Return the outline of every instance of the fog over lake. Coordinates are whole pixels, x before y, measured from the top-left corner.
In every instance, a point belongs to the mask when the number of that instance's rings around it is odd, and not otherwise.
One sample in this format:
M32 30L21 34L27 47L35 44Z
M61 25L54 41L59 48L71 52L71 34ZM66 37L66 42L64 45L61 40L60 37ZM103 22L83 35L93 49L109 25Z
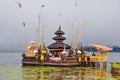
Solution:
M20 2L22 5L23 13L24 15L27 32L27 37L28 41L32 40L36 40L36 29L38 26L38 15L41 15L41 20L46 24L45 35L45 42L46 46L47 46L53 42L55 42L51 39L56 35L54 33L58 28L61 23L62 30L66 33L64 36L67 37L66 43L69 43L71 38L72 33L75 29L74 25L77 24L80 26L80 31L81 37L77 40L81 42L85 45L89 45L91 43L105 45L116 45L120 46L120 19L120 0L77 0L77 6L76 4L76 0L1 0L0 5L0 51L23 51L25 47L24 28L22 24L22 17L21 10L18 6L17 2Z

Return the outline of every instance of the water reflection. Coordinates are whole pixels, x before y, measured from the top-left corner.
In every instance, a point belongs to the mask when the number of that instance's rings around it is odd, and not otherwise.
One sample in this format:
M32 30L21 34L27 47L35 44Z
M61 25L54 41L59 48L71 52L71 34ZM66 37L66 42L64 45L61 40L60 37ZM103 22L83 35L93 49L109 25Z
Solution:
M21 54L15 53L10 53L12 54L8 53L9 54L5 53L0 53L0 80L120 80L120 76L118 75L112 75L110 69L111 71L110 66L112 65L108 65L108 66L107 70L103 69L89 68L83 68L79 67L73 68L64 68L66 67L61 68L57 67L58 68L54 67L26 67L28 66L24 67L21 67ZM119 55L120 57L120 54L118 53L109 53L106 55L110 56L108 58L108 62L120 62Z
M60 68L62 67L23 67L22 71L23 73L23 80L104 80L108 78L109 78L107 71L108 70L103 69L89 68L78 67L72 68L74 67L68 68L64 67Z
M120 76L118 75L111 75L110 69L103 69L91 68L75 67L68 68L64 67L22 67L20 68L0 68L0 80L120 80Z

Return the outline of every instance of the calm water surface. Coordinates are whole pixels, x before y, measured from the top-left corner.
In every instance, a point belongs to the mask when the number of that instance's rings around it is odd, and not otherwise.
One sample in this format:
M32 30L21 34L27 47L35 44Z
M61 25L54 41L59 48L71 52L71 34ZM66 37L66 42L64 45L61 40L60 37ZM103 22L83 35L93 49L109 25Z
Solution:
M120 80L120 77L118 76L112 76L110 66L108 63L108 67L106 69L100 68L101 69L86 67L88 68L80 67L68 67L70 68L62 67L63 68L59 67L39 67L33 66L35 67L26 66L22 67L21 61L22 57L21 59L21 53L0 53L0 80ZM112 62L116 61L114 62L120 62L120 53L109 53L106 55L110 56L108 57L108 61Z

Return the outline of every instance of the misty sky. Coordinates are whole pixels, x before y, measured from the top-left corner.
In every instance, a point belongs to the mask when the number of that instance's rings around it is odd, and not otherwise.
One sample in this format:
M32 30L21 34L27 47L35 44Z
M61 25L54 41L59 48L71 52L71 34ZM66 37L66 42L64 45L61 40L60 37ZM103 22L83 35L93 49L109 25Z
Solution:
M70 39L70 37L75 28L73 26L76 22L77 19L77 23L80 27L80 28L81 37L77 40L81 42L85 45L89 45L91 43L99 44L104 45L120 45L120 0L78 0L78 4L77 9L75 6L76 0L1 0L0 3L0 51L23 51L25 47L24 29L22 23L22 19L21 10L18 6L17 2L21 2L23 9L24 16L27 30L27 37L28 41L32 40L36 40L36 29L38 26L38 16L40 13L42 21L46 24L45 35L45 42L47 46L53 42L55 42L51 39L56 35L54 33L58 28L61 23L62 29L66 34L63 36L67 37L67 38L66 42L69 43ZM87 23L86 26L82 26L86 23ZM44 5L44 7L40 6Z

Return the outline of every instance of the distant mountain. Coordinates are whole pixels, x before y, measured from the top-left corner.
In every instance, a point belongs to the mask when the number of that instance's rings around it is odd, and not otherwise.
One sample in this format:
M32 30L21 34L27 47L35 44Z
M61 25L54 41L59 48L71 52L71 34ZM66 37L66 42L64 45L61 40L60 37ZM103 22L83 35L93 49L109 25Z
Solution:
M113 50L110 52L120 52L120 47L118 46L112 46Z
M91 52L93 51L94 52L98 51L94 48L90 48L89 46L85 46L84 48L83 46L84 50Z

